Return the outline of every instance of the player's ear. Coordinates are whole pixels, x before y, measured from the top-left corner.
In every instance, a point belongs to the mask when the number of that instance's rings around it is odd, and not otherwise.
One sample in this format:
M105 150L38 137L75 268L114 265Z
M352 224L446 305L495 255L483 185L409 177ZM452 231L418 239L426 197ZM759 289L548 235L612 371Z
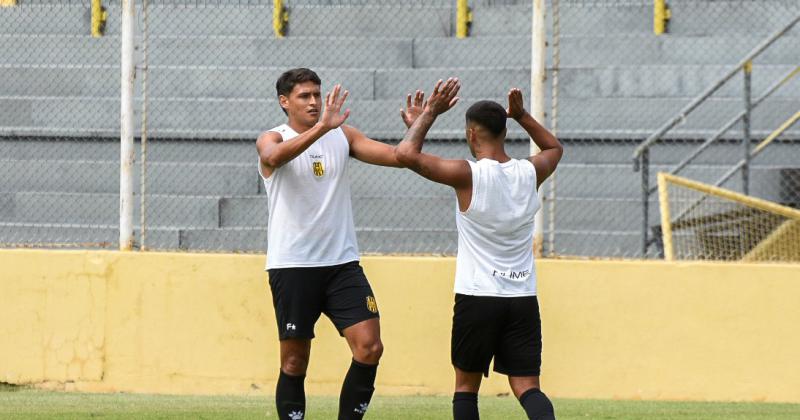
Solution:
M281 107L285 110L288 108L288 97L284 95L280 95L279 98L279 103Z
M470 126L468 126L467 129L467 138L470 142L474 142L475 141L476 133L474 128Z

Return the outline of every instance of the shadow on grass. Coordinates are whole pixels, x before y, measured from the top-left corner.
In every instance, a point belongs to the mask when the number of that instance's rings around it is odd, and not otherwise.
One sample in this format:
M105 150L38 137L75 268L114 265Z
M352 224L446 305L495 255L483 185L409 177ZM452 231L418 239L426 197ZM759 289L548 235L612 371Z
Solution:
M0 382L0 392L16 392L28 388L25 386L7 383L5 382Z

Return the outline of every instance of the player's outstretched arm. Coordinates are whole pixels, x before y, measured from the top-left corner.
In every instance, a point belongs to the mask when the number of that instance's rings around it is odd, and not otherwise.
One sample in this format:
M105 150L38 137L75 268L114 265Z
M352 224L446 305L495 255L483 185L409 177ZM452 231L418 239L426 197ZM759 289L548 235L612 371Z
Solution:
M342 128L347 138L350 145L350 156L366 163L383 166L394 167L404 167L395 157L395 147L369 138L356 128L343 124Z
M435 120L437 116L452 108L458 101L457 93L460 88L460 83L457 78L452 78L443 83L440 79L437 83L421 114L416 119L395 151L398 161L427 179L459 189L467 187L471 188L471 170L466 160L449 160L421 152L425 136Z
M371 139L367 137L355 128L346 125L342 127L350 143L351 151L351 156L367 163L392 167L405 167L395 158L395 147ZM417 90L412 98L411 94L407 95L406 102L406 108L400 110L400 114L403 121L407 128L411 127L414 121L422 114L425 104L423 91Z
M509 105L507 111L508 117L517 121L529 135L540 149L538 154L528 157L535 167L537 179L537 187L554 172L563 154L563 147L556 137L548 130L541 125L524 109L521 90L514 88L509 91L508 97Z
M265 132L260 135L256 144L264 176L270 176L273 171L298 156L317 140L329 131L342 125L349 116L350 110L348 109L341 113L341 109L348 95L348 91L344 91L340 98L341 86L337 84L326 96L325 108L319 121L312 128L289 140L283 142L281 135L275 132Z

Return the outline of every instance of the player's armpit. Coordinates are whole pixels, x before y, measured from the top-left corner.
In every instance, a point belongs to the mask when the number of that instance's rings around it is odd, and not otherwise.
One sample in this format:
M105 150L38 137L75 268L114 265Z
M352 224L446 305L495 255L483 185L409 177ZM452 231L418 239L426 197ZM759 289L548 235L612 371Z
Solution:
M536 171L537 181L537 188L554 172L560 160L564 150L560 147L543 150L536 155L528 157L528 160L532 162Z

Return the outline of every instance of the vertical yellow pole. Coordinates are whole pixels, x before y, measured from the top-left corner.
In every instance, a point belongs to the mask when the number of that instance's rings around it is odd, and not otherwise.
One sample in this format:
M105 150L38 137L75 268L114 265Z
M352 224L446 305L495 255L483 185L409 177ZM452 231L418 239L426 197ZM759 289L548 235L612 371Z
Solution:
M104 32L105 23L107 18L107 14L105 9L102 5L101 0L91 0L91 33L92 37L98 38L103 36Z
M667 174L663 173L658 173L657 177L659 196L659 200L661 220L661 226L664 250L665 258L666 261L674 261L674 254L672 236L668 189L667 178Z
M276 38L283 38L285 35L285 25L288 21L288 14L284 8L282 0L273 0L273 27L274 33Z
M17 2L17 0L0 0L0 7L7 7L16 6Z
M654 15L653 30L656 35L660 35L666 32L667 21L671 18L671 11L667 6L665 0L654 0Z
M457 38L464 38L468 37L469 33L469 27L472 20L472 14L470 9L468 6L468 0L457 0L457 21L456 34Z

